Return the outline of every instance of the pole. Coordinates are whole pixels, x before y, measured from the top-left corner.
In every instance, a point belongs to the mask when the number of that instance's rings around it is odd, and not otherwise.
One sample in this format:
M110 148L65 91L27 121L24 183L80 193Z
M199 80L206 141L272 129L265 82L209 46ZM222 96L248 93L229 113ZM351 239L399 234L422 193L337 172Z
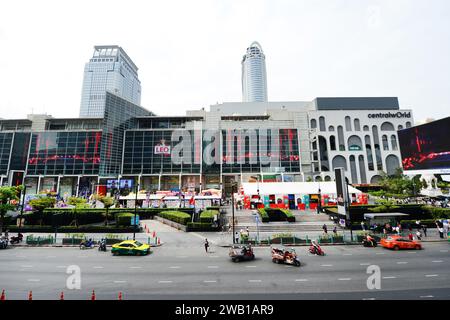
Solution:
M136 184L135 197L134 215L134 223L133 240L135 240L137 224L137 219L136 221L137 215L137 208L138 192L139 184Z
M346 193L347 193L346 200L346 212L348 212L349 222L350 231L351 237L351 241L353 241L352 225L350 211L350 202L348 186L348 181L347 177L345 177Z
M23 216L25 200L26 194L26 190L27 186L25 185L24 184L23 195L21 209L20 215L19 228L19 233L21 232Z
M232 196L231 194L232 204L232 230L233 236L232 234L233 240L233 244L235 244L235 220L234 216L235 212L234 197L234 182L232 182L231 186Z

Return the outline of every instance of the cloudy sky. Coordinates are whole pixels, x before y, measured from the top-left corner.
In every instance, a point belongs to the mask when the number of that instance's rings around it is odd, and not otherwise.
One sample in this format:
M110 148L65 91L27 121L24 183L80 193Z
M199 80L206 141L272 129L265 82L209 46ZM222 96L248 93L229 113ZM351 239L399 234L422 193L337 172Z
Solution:
M160 115L184 114L186 109L196 109L220 102L241 100L241 59L247 46L255 39L260 42L266 55L269 101L310 100L318 96L398 96L402 108L412 108L416 122L429 118L440 118L450 115L450 0L271 0L232 0L98 1L16 0L2 2L0 13L0 118L23 118L29 113L47 113L57 117L78 117L84 65L92 55L94 44L116 44L122 46L138 66L142 89L142 105Z

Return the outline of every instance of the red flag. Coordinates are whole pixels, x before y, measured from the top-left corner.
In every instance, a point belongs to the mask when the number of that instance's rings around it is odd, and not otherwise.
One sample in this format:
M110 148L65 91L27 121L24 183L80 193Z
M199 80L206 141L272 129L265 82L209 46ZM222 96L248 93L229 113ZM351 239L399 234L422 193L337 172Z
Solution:
M190 206L191 205L195 205L195 200L193 195L189 201Z

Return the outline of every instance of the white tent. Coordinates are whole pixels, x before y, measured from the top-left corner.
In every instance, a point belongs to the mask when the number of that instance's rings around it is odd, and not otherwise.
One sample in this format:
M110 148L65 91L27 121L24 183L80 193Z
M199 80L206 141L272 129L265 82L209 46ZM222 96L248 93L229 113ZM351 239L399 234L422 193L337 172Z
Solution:
M336 195L336 183L333 181L329 182L279 182L257 183L242 183L243 189L245 195L257 195L259 190L259 195L279 195L298 194L296 195L305 194L317 194L320 187L321 193L322 194ZM350 194L361 194L361 191L349 185L348 188Z

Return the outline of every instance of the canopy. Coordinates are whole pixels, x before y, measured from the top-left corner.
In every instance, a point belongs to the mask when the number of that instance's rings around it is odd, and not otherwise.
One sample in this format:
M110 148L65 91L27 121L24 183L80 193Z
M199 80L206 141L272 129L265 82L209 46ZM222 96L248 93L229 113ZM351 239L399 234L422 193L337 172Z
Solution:
M409 214L401 213L368 213L364 214L364 216L365 219L369 218L372 219L379 218L383 218L396 217L409 216Z
M244 194L249 195L257 195L259 190L259 195L266 195L281 194L285 195L290 194L317 194L320 187L321 194L331 194L336 195L336 183L333 181L330 182L284 182L252 183L242 183ZM361 191L349 185L348 187L349 193L353 194L362 194Z
M118 199L121 200L134 200L136 199L136 195L135 193L131 193L126 196L122 196ZM165 197L164 196L163 194L151 194L149 198L149 200L159 200ZM145 200L147 199L147 195L144 193L138 193L138 200Z

